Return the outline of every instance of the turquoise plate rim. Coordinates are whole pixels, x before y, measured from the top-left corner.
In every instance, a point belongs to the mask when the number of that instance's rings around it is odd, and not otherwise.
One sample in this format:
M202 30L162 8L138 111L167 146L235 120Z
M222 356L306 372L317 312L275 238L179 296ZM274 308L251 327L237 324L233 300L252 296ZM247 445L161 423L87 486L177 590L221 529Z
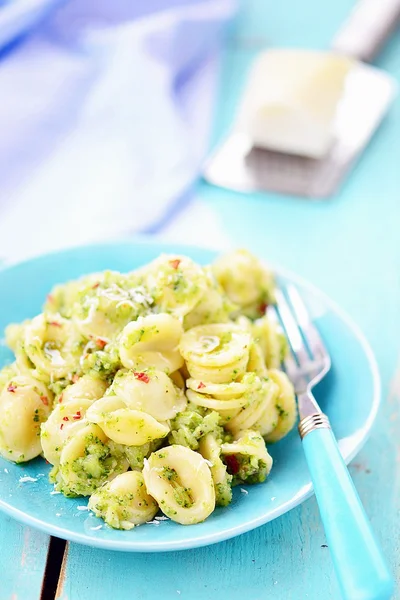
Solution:
M22 523L59 538L97 548L129 552L158 552L184 550L218 543L252 530L273 520L299 505L313 495L312 483L305 485L288 501L261 515L230 528L182 540L170 541L135 542L134 540L126 542L121 540L88 538L87 534L75 532L60 526L54 526L11 505L0 498L0 510ZM369 414L352 445L347 446L341 451L346 465L356 456L367 440L377 416L381 400L381 387L379 371L375 357L369 343L360 328L346 312L324 292L307 280L281 267L270 266L277 276L288 280L307 290L315 297L321 300L348 328L358 342L367 360L373 384L371 408ZM21 261L3 263L0 268L0 273L13 267L34 264L36 260L45 257L54 257L73 251L80 250L84 251L94 247L101 247L126 244L132 246L143 245L162 246L165 252L201 252L218 254L219 250L214 248L169 242L158 237L146 238L138 236L134 238L106 241L99 244L94 243L78 246L74 246L43 254Z

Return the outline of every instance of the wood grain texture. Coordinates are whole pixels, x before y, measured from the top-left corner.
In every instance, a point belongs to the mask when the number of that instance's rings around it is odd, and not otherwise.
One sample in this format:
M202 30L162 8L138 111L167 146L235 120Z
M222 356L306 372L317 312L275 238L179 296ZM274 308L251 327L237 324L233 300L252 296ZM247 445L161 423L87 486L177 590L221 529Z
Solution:
M4 515L0 514L0 600L39 600L46 561L49 540L48 536L20 524Z
M302 589L303 598L315 598L309 573L313 568L313 556L319 555L322 569L329 575L331 569L329 554L326 548L320 548L326 541L320 528L314 500L310 500L301 507L277 520L243 536L211 547L182 552L158 554L122 554L103 551L95 551L72 544L70 548L64 585L57 599L62 600L85 600L95 594L98 599L110 598L118 581L118 599L152 600L159 597L168 600L182 598L188 600L204 600L223 593L232 600L247 598L261 600L271 595L294 600L299 598L297 590ZM303 565L295 578L288 570L288 565ZM325 586L329 587L331 596L336 588L332 577L327 576Z

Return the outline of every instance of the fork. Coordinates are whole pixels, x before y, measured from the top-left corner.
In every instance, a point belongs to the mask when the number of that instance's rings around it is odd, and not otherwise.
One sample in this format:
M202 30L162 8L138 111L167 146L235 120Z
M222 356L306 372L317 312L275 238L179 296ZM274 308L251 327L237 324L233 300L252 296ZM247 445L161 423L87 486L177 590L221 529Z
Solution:
M340 453L336 439L331 429L329 419L321 410L312 393L314 386L321 381L331 368L331 359L318 331L311 319L297 289L290 284L276 292L276 305L269 305L267 315L283 325L291 351L283 366L295 387L300 419L298 427L328 543L342 595L347 600L388 600L393 596L394 584L352 480Z

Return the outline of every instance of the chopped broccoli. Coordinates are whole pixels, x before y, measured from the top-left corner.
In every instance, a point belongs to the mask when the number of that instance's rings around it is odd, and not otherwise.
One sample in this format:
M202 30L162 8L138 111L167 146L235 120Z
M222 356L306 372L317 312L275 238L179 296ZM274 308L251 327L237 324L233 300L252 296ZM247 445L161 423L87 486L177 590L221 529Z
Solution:
M67 497L91 495L94 491L111 477L123 472L127 470L128 464L123 448L111 441L104 443L98 438L91 434L87 436L87 443L84 454L72 461L60 465L59 469L52 469L49 480L56 484L55 488Z
M82 365L85 372L106 380L113 379L114 375L122 366L120 361L119 352L117 344L110 343L102 350L97 350L88 354L83 358Z
M230 473L226 473L226 477L224 481L219 483L215 485L216 501L216 506L225 506L229 505L232 499L232 489L231 485L233 477Z
M171 422L171 431L168 437L169 444L178 444L188 447L193 450L197 450L199 446L199 440L208 433L215 433L218 438L222 437L223 432L222 427L219 426L220 416L217 412L206 409L189 404L186 410L178 414Z
M270 471L272 466L272 459L267 450L263 439L260 433L252 430L248 430L242 432L235 442L222 444L222 454L229 473L233 476L233 485L244 483L253 484L263 482L266 478Z
M130 468L133 470L142 470L144 465L144 460L149 457L150 454L158 449L162 443L162 439L158 439L140 446L123 446L125 455L129 463Z

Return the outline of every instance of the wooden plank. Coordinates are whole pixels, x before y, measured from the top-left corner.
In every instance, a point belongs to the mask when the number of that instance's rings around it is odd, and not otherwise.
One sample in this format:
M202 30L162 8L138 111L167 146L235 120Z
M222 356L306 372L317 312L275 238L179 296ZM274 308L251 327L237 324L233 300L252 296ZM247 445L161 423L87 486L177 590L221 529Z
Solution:
M279 594L281 598L297 600L293 579L304 593L304 598L311 597L313 581L308 575L313 568L313 556L319 555L321 569L329 574L331 570L329 552L320 546L326 542L319 528L315 502L311 500L288 515L241 537L210 547L188 551L158 554L122 554L104 551L97 551L71 544L64 581L59 590L56 600L84 600L92 596L100 600L111 598L118 591L118 600L154 600L160 597L161 587L163 600L203 600L222 594L231 600L241 600L245 597L255 600L265 599L270 594ZM332 577L327 577L326 586L332 588Z
M38 600L40 596L46 561L49 542L49 536L22 525L7 516L0 514L0 600Z

